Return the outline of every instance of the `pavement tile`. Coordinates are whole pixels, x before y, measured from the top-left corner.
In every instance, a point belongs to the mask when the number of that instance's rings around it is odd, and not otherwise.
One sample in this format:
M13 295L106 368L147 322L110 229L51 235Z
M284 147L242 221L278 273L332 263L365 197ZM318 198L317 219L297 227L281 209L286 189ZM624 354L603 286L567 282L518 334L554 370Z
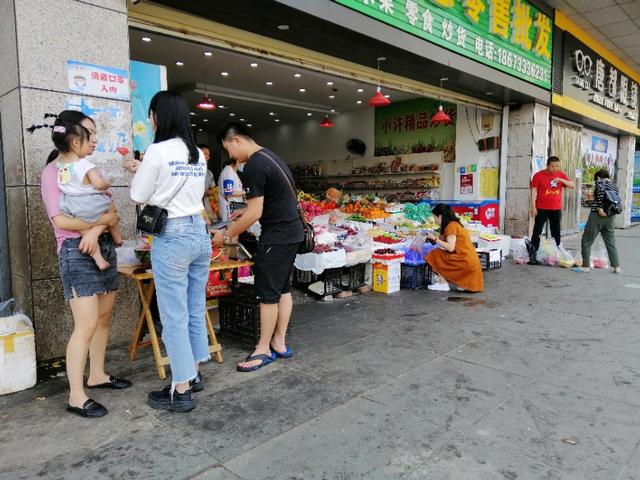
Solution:
M474 340L464 345L456 351L446 353L448 357L464 360L481 366L485 366L506 371L515 374L533 377L540 375L551 365L561 359L575 347L569 342L563 342L541 335L526 333L515 332L507 329L502 329Z
M586 480L614 479L634 450L640 437L640 410L548 384L534 383L526 387L489 415L449 443L462 452L473 451L473 458L493 458L497 455L514 456L524 456L536 463L543 464L560 473L562 478L580 478Z
M428 458L433 452L447 441L448 437L442 425L415 419L390 407L379 405L364 399L354 399L348 403L322 415L315 419L226 463L226 467L242 477L254 480L273 480L285 478L289 480L331 480L365 478L369 480L398 478L414 469ZM282 461L283 452L296 451L296 455L288 456L286 462Z
M409 335L395 328L391 328L365 339L342 346L337 346L319 355L306 357L301 353L296 362L289 362L290 366L314 377L333 384L345 391L360 393L398 376L410 369L423 364L460 344L459 340L447 336Z
M588 317L581 315L551 311L546 308L539 308L505 326L506 329L538 335L544 335L558 339L576 341L580 340L589 341L597 341L602 339L602 333L611 322L610 319L599 317Z
M489 413L505 401L526 383L531 382L527 378L449 358L440 357L422 366L411 370L396 379L365 393L366 398L394 407L400 412L418 419L423 419L444 424L448 431L457 432L465 429Z
M608 324L606 328L601 332L602 344L603 348L622 352L634 355L640 355L640 326L640 322L625 320L618 320Z
M219 461L193 444L159 428L150 432L129 432L96 448L77 447L70 452L67 444L67 453L59 455L47 461L40 461L36 455L28 463L10 468L3 467L0 471L0 479L13 480L30 480L36 478L55 480L149 479L154 480L161 478L186 478ZM91 428L86 424L92 420L85 420L85 427L81 427L75 434Z
M158 422L171 431L178 432L184 438L209 452L215 457L225 461L243 453L351 399L351 394L343 391L333 384L316 379L292 369L281 369L268 371L272 366L259 370L263 375L259 377L250 372L242 375L253 376L252 380L212 393L206 390L197 394L198 404L192 415L175 415L165 412L158 412Z
M507 454L500 450L485 452L480 452L472 446L451 443L440 450L426 463L402 479L405 480L423 480L427 479L450 480L582 480L577 476L565 476L545 465L533 462L525 457L511 452Z
M640 407L640 356L608 350L596 345L580 346L541 376L541 380L557 385L566 385L577 390L638 406Z

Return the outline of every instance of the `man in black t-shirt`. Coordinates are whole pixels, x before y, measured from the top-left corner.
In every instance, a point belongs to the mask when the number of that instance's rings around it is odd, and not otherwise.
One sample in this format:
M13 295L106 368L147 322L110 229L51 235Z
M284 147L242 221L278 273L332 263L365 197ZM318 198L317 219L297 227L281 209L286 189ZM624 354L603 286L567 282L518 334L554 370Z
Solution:
M258 220L262 228L254 263L255 287L256 296L260 303L260 340L253 353L237 366L239 371L253 371L269 364L278 357L289 358L294 354L285 343L285 336L293 305L290 289L290 281L296 254L304 236L303 225L299 214L292 174L282 159L272 152L254 142L247 127L240 123L231 123L221 130L218 138L229 155L239 163L238 172L247 196L247 208L238 213L226 232L216 232L213 240L214 246L221 246L248 229Z

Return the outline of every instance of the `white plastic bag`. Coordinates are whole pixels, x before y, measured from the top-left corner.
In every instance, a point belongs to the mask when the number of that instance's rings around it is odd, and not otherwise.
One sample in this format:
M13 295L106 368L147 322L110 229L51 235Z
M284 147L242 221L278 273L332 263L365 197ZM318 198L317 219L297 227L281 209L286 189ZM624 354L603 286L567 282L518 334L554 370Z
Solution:
M555 243L554 239L546 239L542 238L537 253L536 259L538 263L543 265L550 266L555 266L558 264L559 254L558 248Z
M137 257L136 259L135 251L137 243L135 240L125 240L122 246L116 248L117 260L118 265L136 265L139 263Z
M558 266L566 268L570 268L575 265L575 261L573 255L569 252L561 245L558 249L559 254L558 259Z
M608 269L609 267L608 253L607 252L604 243L601 238L598 238L592 247L591 256L591 268L604 269Z
M530 258L526 244L525 238L511 238L510 245L510 252L513 258L514 264L529 264Z
M33 387L37 380L36 368L35 337L31 320L20 312L13 299L0 304L0 312L7 316L0 317L0 395L16 392Z

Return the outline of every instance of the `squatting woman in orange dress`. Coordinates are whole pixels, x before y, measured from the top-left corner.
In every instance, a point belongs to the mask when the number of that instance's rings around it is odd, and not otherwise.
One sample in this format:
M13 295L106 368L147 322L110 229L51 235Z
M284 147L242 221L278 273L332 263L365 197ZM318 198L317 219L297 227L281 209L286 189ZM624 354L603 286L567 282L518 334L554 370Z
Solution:
M432 269L438 276L438 282L428 286L429 290L441 291L450 291L449 282L454 283L458 288L471 292L482 292L484 287L482 268L476 251L467 232L462 225L451 207L442 203L436 205L432 213L436 223L440 225L441 236L438 238L430 234L427 235L427 239L435 242L438 247L430 252L425 259Z

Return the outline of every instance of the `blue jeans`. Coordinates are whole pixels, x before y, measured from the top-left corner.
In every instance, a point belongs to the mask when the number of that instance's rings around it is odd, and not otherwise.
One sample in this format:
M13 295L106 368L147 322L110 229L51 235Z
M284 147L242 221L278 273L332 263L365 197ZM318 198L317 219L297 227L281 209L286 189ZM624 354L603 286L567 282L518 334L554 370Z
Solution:
M151 254L152 264L161 322L163 327L162 339L168 355L172 374L172 386L192 380L197 376L195 363L204 362L210 359L205 321L206 292L211 254L211 245L205 222L200 215L168 219L164 232L154 237Z

